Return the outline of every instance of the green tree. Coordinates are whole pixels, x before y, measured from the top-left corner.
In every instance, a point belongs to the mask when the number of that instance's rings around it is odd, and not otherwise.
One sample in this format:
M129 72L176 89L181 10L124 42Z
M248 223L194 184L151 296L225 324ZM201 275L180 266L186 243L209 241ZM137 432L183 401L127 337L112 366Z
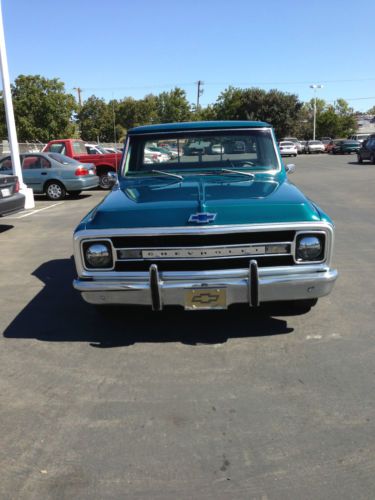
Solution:
M12 86L12 93L14 110L19 142L38 140L44 142L59 137L69 136L73 133L74 129L72 118L73 114L76 109L76 104L74 96L65 92L64 83L57 78L52 79L48 79L38 75L19 75Z
M116 121L126 130L130 129L137 125L139 125L138 120L138 101L131 97L127 97L119 101L116 116Z
M195 105L192 106L192 111L191 120L194 121L209 121L216 120L217 118L217 114L214 106L213 105L209 105L205 107L201 107L197 111Z
M354 133L357 127L357 124L354 111L344 99L337 99L335 106L335 110L337 115L339 119L339 133L338 135L342 137L346 137Z
M191 108L186 96L186 92L182 89L177 87L169 92L162 92L157 97L157 115L160 123L181 122L190 120L192 115Z
M356 121L354 111L344 99L337 99L334 105L328 105L322 101L319 102L319 108L317 107L317 122L316 137L322 137L326 136L335 138L346 137L353 133L356 128ZM312 106L312 101L310 101L310 106Z
M316 137L339 137L340 135L339 117L336 113L334 106L330 105L322 111L317 116L317 130Z
M230 87L220 94L218 99L214 106L217 119L252 120L258 120L265 121L273 125L278 137L294 134L299 112L302 107L302 103L298 99L296 95L282 92L275 89L268 91L257 88L242 89Z
M82 139L87 141L114 142L115 110L115 102L113 101L108 104L102 99L92 95L84 103L77 115L78 122Z
M146 124L159 123L158 110L158 97L152 94L148 94L142 99L138 101L137 112L136 119L137 117L137 125Z

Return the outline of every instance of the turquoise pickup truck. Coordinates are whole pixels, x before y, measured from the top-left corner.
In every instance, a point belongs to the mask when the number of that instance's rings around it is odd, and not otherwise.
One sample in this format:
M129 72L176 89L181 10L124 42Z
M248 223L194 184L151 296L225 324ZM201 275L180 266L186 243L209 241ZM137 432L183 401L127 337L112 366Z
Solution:
M253 308L267 302L281 301L306 310L331 291L338 273L331 267L334 239L334 225L329 217L287 179L295 166L283 164L272 127L268 123L245 121L218 121L166 124L137 127L129 131L119 175L112 174L113 190L81 221L74 234L74 255L78 277L74 281L74 286L87 302L99 306L114 305L144 305L158 311L168 306L181 306L188 310L225 309L233 304L246 304ZM163 161L152 161L146 155L147 148L169 143L177 146L178 154ZM204 142L205 148L186 154L187 145Z

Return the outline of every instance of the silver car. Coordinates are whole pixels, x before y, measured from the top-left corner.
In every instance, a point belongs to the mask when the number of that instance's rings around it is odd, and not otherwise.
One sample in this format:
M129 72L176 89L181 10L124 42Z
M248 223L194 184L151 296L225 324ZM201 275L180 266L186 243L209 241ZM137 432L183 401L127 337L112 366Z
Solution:
M95 165L87 163L83 164L67 156L57 153L45 152L47 153L35 153L21 154L20 157L24 182L28 187L32 188L35 194L44 194L51 200L60 200L65 198L67 194L73 197L77 197L82 191L99 186L99 178L96 174ZM5 174L12 174L12 163L10 155L0 159L0 173Z
M312 153L324 153L325 151L325 146L322 141L318 140L311 140L307 142L307 152L311 154Z
M284 141L293 142L296 146L298 155L299 153L300 155L303 151L303 147L299 140L295 137L285 137L280 141Z

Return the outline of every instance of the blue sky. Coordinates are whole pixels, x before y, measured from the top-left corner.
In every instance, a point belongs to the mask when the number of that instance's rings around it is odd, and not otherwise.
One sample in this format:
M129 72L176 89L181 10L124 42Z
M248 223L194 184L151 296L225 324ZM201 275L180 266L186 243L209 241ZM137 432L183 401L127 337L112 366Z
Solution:
M363 111L375 105L375 67L373 63L375 4L374 0L363 0L357 4L352 1L318 1L192 0L61 0L2 0L2 5L10 75L12 81L20 74L39 74L48 78L59 77L73 94L73 87L83 88L83 100L93 94L108 99L129 96L140 98L149 93L157 93L179 86L185 89L190 102L196 101L196 82L199 78L205 82L201 105L215 102L220 92L230 85L241 87L258 86L265 89L275 88L297 94L304 102L312 97L311 82L325 85L318 93L319 97L331 102L340 97L346 98L355 109Z

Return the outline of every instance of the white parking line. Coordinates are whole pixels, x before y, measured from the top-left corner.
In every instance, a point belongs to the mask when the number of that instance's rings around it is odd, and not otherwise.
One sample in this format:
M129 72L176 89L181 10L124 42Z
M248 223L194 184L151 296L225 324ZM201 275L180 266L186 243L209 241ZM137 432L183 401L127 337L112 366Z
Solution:
M56 203L40 209L34 210L25 214L21 215L17 217L8 217L10 218L19 219L24 218L37 213L51 208L62 204L65 203L62 201L57 203Z

